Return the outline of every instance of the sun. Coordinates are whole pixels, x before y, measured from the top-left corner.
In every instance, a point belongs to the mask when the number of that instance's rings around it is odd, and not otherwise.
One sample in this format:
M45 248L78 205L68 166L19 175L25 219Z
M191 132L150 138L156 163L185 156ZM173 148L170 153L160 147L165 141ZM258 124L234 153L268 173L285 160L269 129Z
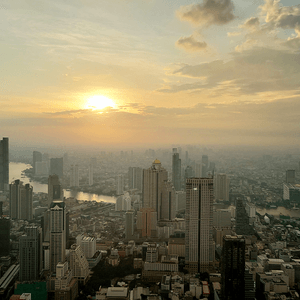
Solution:
M113 109L116 105L113 100L101 95L95 95L89 98L88 97L85 107L86 109L99 110L103 109L107 107L112 107Z

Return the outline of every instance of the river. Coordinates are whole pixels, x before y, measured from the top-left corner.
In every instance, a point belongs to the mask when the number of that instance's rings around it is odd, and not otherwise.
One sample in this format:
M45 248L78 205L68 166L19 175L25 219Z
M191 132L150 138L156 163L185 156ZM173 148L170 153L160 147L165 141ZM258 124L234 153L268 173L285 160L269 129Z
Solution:
M25 183L23 184L29 183L31 184L33 188L33 192L37 193L41 192L46 193L48 193L48 185L33 181L30 182L30 180L26 175L22 175L22 171L26 169L31 168L31 165L29 165L22 163L10 162L9 167L9 182L13 181L14 180L19 179ZM73 197L78 200L96 201L99 202L115 203L116 202L116 198L111 196L92 194L93 193L87 193L74 191L70 191L64 190L64 195L66 198Z

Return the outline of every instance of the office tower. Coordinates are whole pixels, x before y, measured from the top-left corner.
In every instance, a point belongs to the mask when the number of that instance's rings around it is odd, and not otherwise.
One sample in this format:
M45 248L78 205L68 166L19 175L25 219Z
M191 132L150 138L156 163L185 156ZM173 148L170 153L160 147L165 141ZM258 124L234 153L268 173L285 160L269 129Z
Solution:
M195 177L200 178L202 175L202 164L198 163L196 163L195 166Z
M250 235L254 234L254 230L252 226L249 223L249 217L247 213L242 199L237 199L236 204L236 228L235 230L237 235Z
M125 215L125 236L126 240L130 240L133 239L134 235L134 211L127 211Z
M53 201L50 206L50 271L55 273L56 266L59 262L64 264L65 260L66 240L66 212L65 203L61 201Z
M22 281L33 281L39 279L39 274L41 270L41 233L38 227L34 226L24 228L26 233L20 237L19 242L19 254L20 266L19 279L22 283Z
M139 209L141 210L137 212L137 231L141 238L142 237L156 237L157 233L157 213L154 209L147 207L149 208L145 208Z
M229 185L230 181L227 175L225 174L216 174L215 178L214 176L215 182L214 181L215 193L215 199L218 200L225 201L229 201Z
M116 194L119 195L123 194L124 190L124 176L120 174L120 176L119 174L116 178Z
M179 157L179 153L177 152L177 148L173 148L172 163L172 181L176 191L180 191L181 189L181 160Z
M6 137L5 137L1 140L0 141L0 191L8 191L9 187L9 139Z
M192 167L191 166L187 166L185 170L184 179L184 189L186 186L185 184L188 177L189 178L195 177L194 171Z
M80 246L86 258L92 258L96 252L96 238L92 237L85 236L82 234L81 234L76 237L76 244Z
M33 165L32 165L33 167L34 175L36 175L36 163L38 162L42 162L43 158L42 160L43 156L42 158L42 153L37 151L33 151Z
M51 158L50 161L50 174L48 175L58 175L61 180L63 176L63 158Z
M3 256L8 256L10 252L10 219L1 217L0 218L0 257Z
M153 208L158 214L158 218L161 214L160 212L161 206L161 202L163 201L162 196L162 190L165 185L165 183L168 179L168 173L161 165L161 163L157 158L149 169L143 170L143 207Z
M202 155L202 177L207 177L208 175L208 169L209 165L208 156L206 155Z
M245 280L244 276L245 268L245 240L240 236L234 236L226 235L223 240L222 258L221 265L221 290L222 300L236 300L245 299Z
M126 211L131 210L131 198L128 192L125 192L125 194L118 197L116 201L115 210L116 211Z
M173 185L170 181L165 181L162 190L160 206L158 218L160 220L172 220L175 218L176 212L176 193L175 189Z
M180 210L181 211L185 210L186 206L186 192L182 191L177 191L175 195L175 200L176 198L175 204L176 202L175 206L175 210L177 214Z
M79 187L79 170L78 165L71 165L70 178L70 186L73 187Z
M56 175L49 175L48 180L48 205L49 205L55 200L63 200L63 191L58 175L54 174Z
M91 163L89 166L89 177L88 175L89 181L89 186L92 186L94 183L94 167Z
M134 167L129 167L128 173L129 183L129 189L138 189L136 190L142 191L143 181L143 170L142 168Z
M186 236L185 234L186 242L186 264L190 273L195 273L208 271L209 265L210 262L214 261L214 246L212 233L213 211L213 178L188 178L186 184Z
M287 170L286 173L286 183L294 184L295 182L295 172L296 174L295 170Z
M77 279L79 283L84 284L87 282L90 271L89 270L89 265L86 257L80 245L73 244L71 247L70 252L70 268L72 272L73 277L77 278Z
M24 187L23 183L19 180L15 180L14 182L10 184L10 215L11 219L13 219L32 220L33 216L33 202L32 198L33 194L33 189L31 185L26 183Z
M256 300L255 295L255 283L253 278L253 274L252 273L251 274L249 269L245 269L244 277L245 281L245 300Z
M219 210L213 211L213 226L218 228L231 227L231 211L227 209L221 209Z

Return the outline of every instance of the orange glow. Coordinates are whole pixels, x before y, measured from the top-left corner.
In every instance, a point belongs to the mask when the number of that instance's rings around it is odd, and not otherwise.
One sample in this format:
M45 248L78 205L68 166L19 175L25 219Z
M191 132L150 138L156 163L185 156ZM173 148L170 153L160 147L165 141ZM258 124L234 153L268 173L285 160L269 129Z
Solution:
M85 106L86 109L99 110L109 107L115 108L116 106L116 105L113 100L101 95L95 95L89 98L88 98L86 103Z

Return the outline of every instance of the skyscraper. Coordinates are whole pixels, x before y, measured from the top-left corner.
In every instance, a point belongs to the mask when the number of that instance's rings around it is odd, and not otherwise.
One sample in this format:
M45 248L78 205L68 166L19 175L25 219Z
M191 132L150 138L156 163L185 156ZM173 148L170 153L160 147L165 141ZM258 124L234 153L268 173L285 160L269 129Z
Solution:
M157 227L156 229L157 223L157 212L152 208L146 207L148 208L143 208L138 211L137 214L137 231L141 238L142 237L156 237L157 233Z
M214 246L212 232L213 210L213 178L188 178L186 182L186 260L186 264L189 271L193 273L208 271L209 265L210 262L214 261Z
M236 202L236 229L235 227L236 234L241 235L250 235L254 234L254 230L252 226L249 223L249 217L247 213L242 199L237 199Z
M19 238L19 254L20 266L19 279L22 283L22 281L33 281L39 279L39 275L41 268L41 232L38 227L34 226L25 228L25 234Z
M13 219L32 220L33 216L33 202L32 198L33 194L33 189L31 185L26 183L24 187L23 183L19 180L15 180L14 182L10 184L10 215L11 219Z
M236 300L245 299L245 280L244 276L245 268L245 240L240 236L232 236L228 235L223 238L222 260L221 263L221 288L222 300Z
M202 177L207 177L208 173L208 169L209 165L208 156L206 155L202 155Z
M120 174L116 177L116 194L119 195L123 194L124 190L124 176Z
M48 180L48 206L55 200L63 200L63 191L58 175L54 174L56 175L49 175Z
M61 180L63 176L63 158L51 158L50 161L50 174L48 175L58 175Z
M6 137L5 137L1 140L0 141L0 191L8 191L9 187L9 139Z
M134 167L129 167L128 173L129 183L129 189L138 189L136 190L142 191L143 177L143 170L142 168Z
M78 165L71 165L70 176L70 186L73 187L79 187L79 170Z
M230 181L227 175L225 174L216 174L215 178L214 176L215 182L214 186L215 188L215 199L218 200L225 201L229 201L229 185Z
M177 152L177 148L173 148L172 163L172 181L176 191L180 191L181 189L181 160L179 157L179 153Z
M33 167L34 175L36 175L36 162L42 162L43 158L42 153L37 151L33 151L33 165L32 165Z
M158 218L160 220L172 220L175 218L176 212L176 192L173 185L170 181L165 181L162 190L161 200Z
M50 206L50 272L56 272L56 266L59 262L64 263L65 261L66 239L66 212L65 203L61 201L53 201Z
M10 219L6 218L0 217L0 242L1 240L0 247L0 257L9 255L10 251Z

